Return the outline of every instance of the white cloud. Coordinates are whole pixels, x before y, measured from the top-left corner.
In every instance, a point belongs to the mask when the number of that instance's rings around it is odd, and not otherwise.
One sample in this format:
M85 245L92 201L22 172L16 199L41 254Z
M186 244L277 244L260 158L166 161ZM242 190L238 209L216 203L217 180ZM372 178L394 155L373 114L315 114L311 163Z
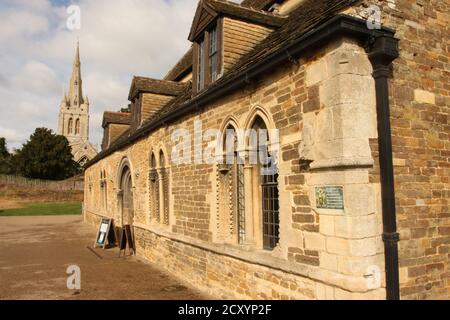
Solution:
M18 37L27 37L37 35L48 32L49 28L49 23L48 19L44 16L40 15L27 11L19 11L15 9L8 9L0 12L1 29L0 27L0 39L3 43L3 41L13 40Z
M61 86L53 69L43 63L36 61L29 61L23 66L13 78L12 84L17 88L23 88L23 90L41 96L45 95L58 94L62 92Z
M3 0L0 6L0 42L9 44L0 46L0 106L2 113L0 120L0 136L6 136L10 146L17 147L38 127L43 126L56 129L62 86L68 86L76 43L79 37L81 48L83 87L84 93L89 96L91 105L91 140L96 144L101 143L101 116L104 110L116 110L127 105L128 90L133 75L141 75L161 78L191 45L186 40L198 0L83 0L75 1L81 8L81 30L72 32L65 27L68 14L63 6L47 0Z
M13 129L5 128L1 126L0 127L0 137L5 137L7 141L8 145L8 148L11 149L11 145L16 145L22 142L22 141L27 138L23 135L22 135L17 131Z

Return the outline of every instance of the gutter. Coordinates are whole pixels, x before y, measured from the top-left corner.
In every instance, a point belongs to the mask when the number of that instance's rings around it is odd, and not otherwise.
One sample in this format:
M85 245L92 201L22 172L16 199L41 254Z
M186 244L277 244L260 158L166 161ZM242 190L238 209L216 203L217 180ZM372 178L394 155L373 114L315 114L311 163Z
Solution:
M246 85L250 80L272 70L283 63L291 63L293 58L321 46L331 39L345 36L359 40L366 50L373 67L373 76L375 80L378 130L380 177L382 195L383 237L385 252L386 291L388 300L400 300L399 287L398 244L399 236L397 232L396 219L394 177L393 169L388 82L390 75L390 65L398 56L398 39L394 38L395 31L384 27L380 29L371 30L367 28L366 21L346 15L337 15L307 32L290 44L260 61L250 66L246 70L219 82L204 93L180 105L175 111L147 124L129 136L127 140L119 142L101 153L87 164L86 169L102 159L144 137L156 129L191 113L234 90Z

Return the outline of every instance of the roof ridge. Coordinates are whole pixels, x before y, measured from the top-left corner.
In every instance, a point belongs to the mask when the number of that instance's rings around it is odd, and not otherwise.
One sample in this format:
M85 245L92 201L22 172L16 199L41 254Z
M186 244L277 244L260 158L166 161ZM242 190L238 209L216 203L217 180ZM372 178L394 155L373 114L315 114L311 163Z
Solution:
M182 92L188 85L187 83L178 82L169 80L157 79L147 77L139 76L133 76L133 79L131 83L128 100L132 101L140 93L144 92L164 95L177 96L181 94Z
M175 79L192 67L192 63L193 49L192 44L191 46L176 63L166 74L163 79L168 81L170 77ZM188 61L187 66L186 65L186 61L187 63ZM176 81L174 80L170 80L171 81ZM180 69L182 70L177 70Z
M221 3L241 8L245 10L251 11L269 16L270 17L276 17L285 18L288 16L286 15L282 15L275 12L271 12L249 6L244 6L239 3L234 2L226 0L204 0L208 2L209 1Z
M164 79L160 79L143 76L138 76L134 75L133 77L134 79L143 80L148 80L158 82L164 82L173 84L178 85L184 85L184 83L176 81Z
M126 112L122 112L114 111L110 111L106 110L105 112L104 110L104 113L117 114L122 114L126 115L130 113Z

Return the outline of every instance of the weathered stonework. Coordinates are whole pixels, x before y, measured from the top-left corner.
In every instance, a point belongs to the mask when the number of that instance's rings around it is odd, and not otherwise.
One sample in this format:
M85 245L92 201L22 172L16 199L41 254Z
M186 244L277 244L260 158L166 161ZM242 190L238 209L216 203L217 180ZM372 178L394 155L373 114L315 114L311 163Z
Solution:
M308 103L320 99L319 93L333 82L338 87L342 81L353 81L366 87L373 86L365 51L350 41L336 41L322 50L322 60L331 65L338 62L335 57L351 52L361 66L358 72L337 69L324 77L322 82L306 85L304 71L314 67L315 62L309 59L299 61L300 67L289 65L278 69L270 76L245 89L217 102L198 115L186 117L167 127L160 129L139 142L104 159L86 171L86 176L97 182L101 169L106 170L108 178L108 212L97 206L102 203L98 183L94 183L92 191L87 191L86 216L93 214L111 216L120 225L121 215L117 200L119 162L125 157L129 160L133 174L135 210L135 232L138 245L137 252L153 261L165 262L170 270L179 274L191 274L190 281L200 284L211 293L230 298L306 298L315 299L334 298L335 288L349 292L359 292L360 297L383 298L383 289L370 290L366 284L366 269L372 264L383 265L383 250L380 244L381 230L380 211L375 207L379 200L377 185L369 182L369 169L363 167L372 161L370 150L370 140L377 131L367 129L367 121L357 138L352 138L348 116L357 117L362 113L352 111L350 97L323 98L316 112L301 112ZM170 166L171 202L169 227L154 226L149 221L148 181L149 157L152 150L171 150L173 143L170 138L174 129L184 128L193 133L193 120L202 120L203 130L220 127L230 114L234 114L240 128L245 128L259 109L268 115L274 127L280 129L281 153L279 186L280 192L281 238L279 247L272 253L259 253L263 258L281 265L291 264L293 270L307 270L293 273L288 270L271 271L272 262L267 262L263 269L251 258L253 253L239 250L237 255L246 259L226 257L227 244L211 244L216 237L217 225L212 217L216 215L216 166L204 164ZM312 168L315 162L326 164L329 171L334 171L333 166L341 167L349 162L352 168L335 172L311 171L303 173L298 166L301 152L302 135L297 134L306 123L321 137L320 131L338 124L332 143L313 138L317 142L311 149ZM315 209L314 187L330 184L345 185L346 211ZM354 152L339 147L326 154L320 152L321 148L340 143L345 139L356 140L362 146ZM374 101L371 92L367 103L359 106L373 113ZM194 240L204 246L212 246L217 252L211 253L190 243ZM368 159L357 169L363 145ZM225 265L230 270L226 273L219 271ZM373 205L367 206L367 199L372 199ZM323 115L334 113L334 119ZM304 94L311 90L317 94ZM178 242L169 237L181 238ZM340 74L347 75L341 80ZM327 218L333 219L330 225ZM182 255L177 252L189 252Z
M281 299L386 299L382 215L375 87L372 66L362 44L347 38L337 39L256 79L251 79L246 86L216 100L196 112L181 117L100 160L86 170L85 220L96 223L101 216L112 217L117 225L122 225L122 211L119 199L122 164L126 161L132 174L134 211L134 229L138 254L160 265L213 295L225 298ZM397 218L400 240L399 246L401 299L450 298L450 283L448 270L450 229L449 198L449 148L448 131L449 97L448 50L441 42L448 33L448 5L441 2L423 4L393 1L369 1L344 12L361 17L370 3L382 7L383 23L397 31L396 37L400 38L400 58L394 61L392 77L389 81ZM235 234L233 222L229 215L231 198L229 177L221 173L218 165L202 164L175 164L170 160L174 142L170 137L176 129L185 129L193 136L195 120L201 120L203 130L225 128L230 123L241 129L249 129L256 116L263 118L268 128L279 130L280 145L278 186L280 211L280 242L273 251L263 251L259 240L260 228L256 222L253 229L254 243L240 245L230 236ZM163 169L158 156L154 168L150 167L151 154L165 154L169 183L169 225L163 225L152 218L155 204L151 202L150 171ZM326 186L343 186L344 210L317 208L316 189ZM246 184L246 217L257 209L258 192ZM251 181L254 169L250 166L244 166L245 181ZM102 192L100 181L102 171L106 171L107 193ZM203 151L208 142L202 141Z
M396 37L400 39L400 58L394 61L392 77L390 81L390 97L397 217L400 236L399 251L401 299L448 299L450 295L449 259L450 237L449 179L450 175L449 156L449 113L450 99L449 48L445 41L449 35L449 4L444 1L415 1L397 0L395 1L367 1L360 7L355 7L346 12L361 16L370 4L378 5L381 9L382 24L396 30ZM375 165L369 180L376 182L379 178L377 147L373 142L372 154L375 160Z

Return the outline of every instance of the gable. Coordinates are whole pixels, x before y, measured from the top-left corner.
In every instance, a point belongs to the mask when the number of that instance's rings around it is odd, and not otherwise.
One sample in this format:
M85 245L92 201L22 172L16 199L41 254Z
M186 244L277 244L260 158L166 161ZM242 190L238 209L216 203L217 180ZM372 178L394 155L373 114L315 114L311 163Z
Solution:
M286 17L242 6L236 3L224 1L212 0L201 0L197 8L196 12L188 39L193 43L201 33L219 15L226 16L267 27L277 28L284 24Z
M200 1L196 11L188 39L193 42L201 32L219 15L212 9L203 1Z
M94 159L97 154L97 150L96 149L90 142L86 141L86 142L82 143L72 146L74 152L73 156L75 161L80 162L84 157L88 160Z

